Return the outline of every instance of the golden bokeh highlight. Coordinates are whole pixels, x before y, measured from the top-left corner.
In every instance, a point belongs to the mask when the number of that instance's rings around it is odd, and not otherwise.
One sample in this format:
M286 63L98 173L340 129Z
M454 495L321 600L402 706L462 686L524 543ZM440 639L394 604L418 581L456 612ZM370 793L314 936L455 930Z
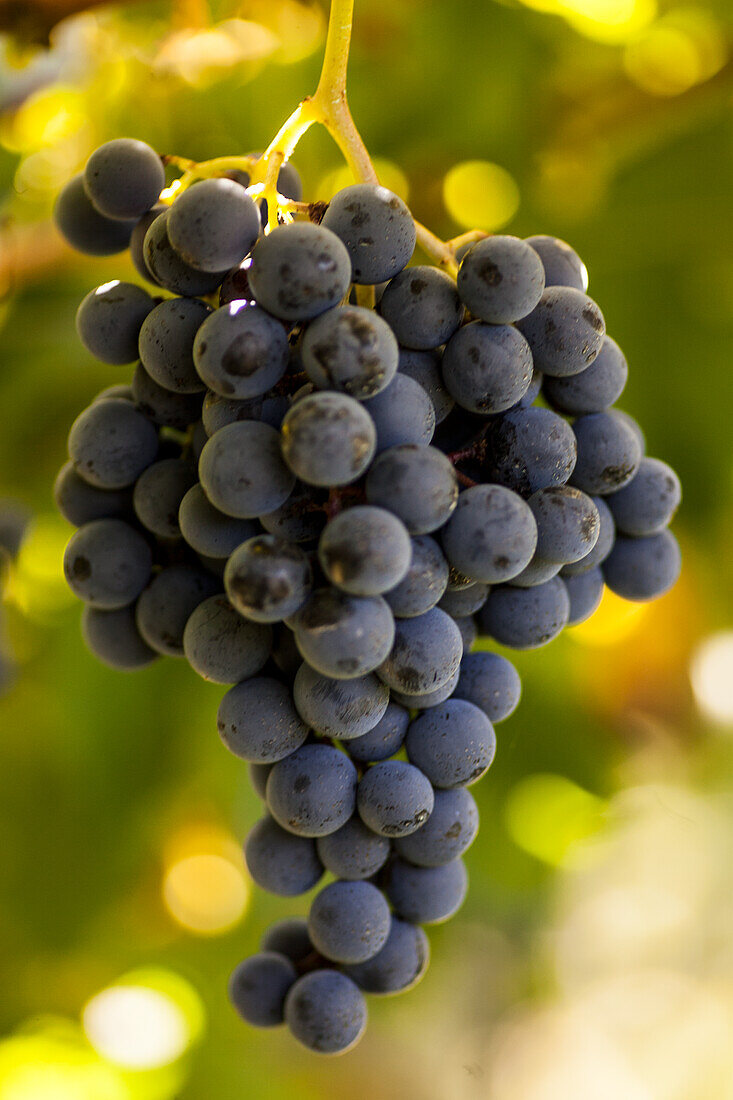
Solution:
M181 829L171 837L166 847L162 885L162 898L169 914L183 929L196 935L209 936L220 935L234 928L243 918L250 904L251 884L245 870L241 848L229 833L213 825L195 824Z
M406 201L409 195L409 180L403 170L395 163L384 158L377 157L372 160L381 185L397 194ZM337 192L354 183L354 178L348 166L344 165L325 174L319 181L316 193L318 199L322 201L330 201Z
M535 11L562 17L574 30L592 40L611 45L623 44L652 22L657 12L656 0L523 0L524 5Z
M579 644L592 647L610 647L615 646L631 637L639 628L647 611L648 605L626 601L605 587L599 607L592 617L585 622L567 629L566 635Z
M711 13L700 9L680 9L668 13L627 44L624 53L624 66L631 80L644 91L657 96L676 96L713 77L726 64L728 52L723 28Z
M464 228L476 228L492 231L502 228L515 216L520 204L520 193L517 184L508 171L499 165L484 160L471 160L458 163L450 169L443 180L443 198L446 209L453 219Z

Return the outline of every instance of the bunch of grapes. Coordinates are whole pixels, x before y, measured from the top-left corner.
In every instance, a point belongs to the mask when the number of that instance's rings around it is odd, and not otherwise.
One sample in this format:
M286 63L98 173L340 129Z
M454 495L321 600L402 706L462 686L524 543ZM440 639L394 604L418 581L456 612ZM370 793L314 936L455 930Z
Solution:
M127 248L148 288L117 281L92 290L78 307L77 330L84 345L106 364L136 364L132 381L105 389L71 426L68 461L55 483L58 508L77 529L65 555L66 577L85 605L81 627L91 652L116 669L137 669L164 655L186 658L200 677L229 687L218 710L218 731L228 749L247 764L266 811L245 840L246 863L255 882L278 896L304 895L328 875L304 919L280 921L265 932L261 952L239 964L231 979L231 1000L247 1022L266 1027L285 1022L305 1047L328 1054L350 1049L367 1023L364 994L393 994L412 987L425 973L430 948L422 926L446 920L462 906L468 883L463 857L478 832L478 812L469 789L492 765L495 729L519 704L520 678L507 658L474 645L477 635L517 650L540 647L594 612L605 586L628 600L649 600L670 589L680 570L680 549L667 527L680 501L680 481L665 463L645 456L645 438L632 417L611 408L624 389L628 366L587 289L585 267L571 247L552 237L487 236L463 252L456 280L434 265L409 266L417 238L413 218L400 197L373 183L346 187L329 204L263 233L263 206L247 176L208 178L184 188L170 205L157 203L165 182L162 161L148 145L125 139L102 145L58 199L56 222L68 241L86 253L109 254ZM298 175L286 164L278 184L279 193L301 198Z

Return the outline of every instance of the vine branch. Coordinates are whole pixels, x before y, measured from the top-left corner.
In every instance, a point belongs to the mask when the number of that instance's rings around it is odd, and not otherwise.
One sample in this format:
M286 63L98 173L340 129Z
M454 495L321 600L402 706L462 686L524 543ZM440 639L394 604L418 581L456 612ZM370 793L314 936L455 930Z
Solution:
M346 84L353 20L354 0L331 0L327 35L321 72L315 92L303 100L284 123L260 157L222 157L197 164L174 157L164 158L170 163L175 163L184 169L182 176L163 192L162 201L171 202L196 179L213 177L234 171L246 171L250 177L249 194L268 203L268 233L282 221L289 222L295 213L310 213L317 204L293 203L278 193L277 182L282 165L289 160L301 139L314 123L323 125L339 148L356 182L378 184L379 180L372 160L351 114L347 99ZM419 222L415 221L417 240L422 250L446 271L455 276L457 270L456 249L468 235L446 243Z

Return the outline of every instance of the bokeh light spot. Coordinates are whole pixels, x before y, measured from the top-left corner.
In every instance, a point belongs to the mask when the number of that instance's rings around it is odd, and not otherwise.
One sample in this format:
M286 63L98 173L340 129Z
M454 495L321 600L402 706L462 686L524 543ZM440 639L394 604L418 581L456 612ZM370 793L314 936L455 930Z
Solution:
M690 676L695 699L702 713L715 722L733 726L733 630L719 633L702 640L693 654L690 667Z
M520 195L518 187L512 176L501 166L487 161L473 160L459 163L449 170L443 181L443 198L447 211L458 224L466 228L477 228L492 231L500 228L507 224L517 212L520 202Z
M514 842L522 849L537 858L552 865L561 864L576 843L597 831L603 823L604 801L563 776L548 774L536 774L523 779L510 791L505 808L505 818L508 831Z
M630 637L640 626L648 605L626 601L605 587L599 607L593 616L585 622L568 629L567 636L584 645L603 647L616 645Z
M82 1018L85 1031L92 1045L100 1054L119 1065L132 1069L149 1069L169 1064L180 1057L188 1046L188 1031L184 1015L172 1001L157 991L141 988L119 986L104 990L91 999L84 1008Z
M657 96L675 96L683 93L695 85L711 78L724 66L727 56L724 31L711 13L701 10L682 9L669 13L627 44L624 54L624 65L631 80L643 90Z
M403 200L407 200L409 193L409 181L403 170L395 163L384 158L376 157L373 161L377 175L381 184L391 191L399 195ZM323 201L330 201L338 191L354 183L353 175L347 165L326 173L320 180L316 193L319 199Z
M229 930L242 919L249 901L249 887L242 871L228 859L218 854L199 854L186 857L170 865L165 873L163 883L163 896L166 907L176 922L189 931L202 935L217 935Z
M61 517L53 514L46 514L38 517L33 521L10 574L6 591L6 598L30 618L39 622L48 622L58 612L74 603L75 599L66 584L63 573L63 553L69 537L70 528Z

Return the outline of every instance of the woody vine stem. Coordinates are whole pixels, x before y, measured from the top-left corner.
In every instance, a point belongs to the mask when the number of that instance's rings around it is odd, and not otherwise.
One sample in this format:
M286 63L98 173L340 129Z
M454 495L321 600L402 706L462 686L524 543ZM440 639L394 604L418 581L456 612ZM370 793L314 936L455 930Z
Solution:
M198 163L171 156L165 160L184 169L183 174L160 198L171 203L179 193L196 180L234 171L246 171L250 177L249 193L268 202L268 232L282 221L292 221L293 215L312 213L312 204L291 201L276 192L280 168L292 155L299 141L313 124L323 125L337 144L357 183L378 183L378 177L368 151L354 122L347 100L346 81L353 20L354 0L331 0L328 28L321 73L315 92L303 100L285 122L260 157L242 156L221 157ZM460 245L486 235L477 230L445 242L416 220L417 241L424 252L445 270L454 276L457 270L456 250Z

